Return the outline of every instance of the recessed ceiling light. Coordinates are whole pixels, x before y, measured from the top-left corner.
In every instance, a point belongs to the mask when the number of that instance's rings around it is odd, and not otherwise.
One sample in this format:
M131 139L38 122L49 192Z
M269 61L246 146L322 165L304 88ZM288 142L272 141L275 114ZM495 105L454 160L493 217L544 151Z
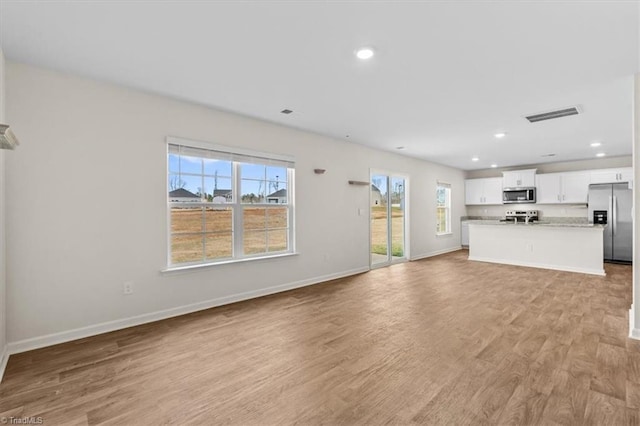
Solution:
M601 142L599 142L595 141L597 142L593 142L589 145L592 147L597 147L601 146Z
M479 158L477 157L472 157L471 161L472 160L474 162L480 161L479 160Z
M596 157L604 157L606 154L603 152L599 152L601 153L598 153L597 152Z
M283 109L281 112L281 113L286 114L291 114L293 111L289 109Z
M501 132L494 134L494 137L499 138L497 139L503 138L507 135L505 134L507 133Z
M355 51L355 53L358 58L362 60L366 60L371 58L373 57L375 52L374 52L373 48L369 47L363 47L359 49Z
M497 168L497 164L491 164L491 168Z
M550 154L544 154L540 156L542 157L553 157L557 154L553 153L548 153Z
M399 146L395 148L398 150L403 150L406 148L403 146Z

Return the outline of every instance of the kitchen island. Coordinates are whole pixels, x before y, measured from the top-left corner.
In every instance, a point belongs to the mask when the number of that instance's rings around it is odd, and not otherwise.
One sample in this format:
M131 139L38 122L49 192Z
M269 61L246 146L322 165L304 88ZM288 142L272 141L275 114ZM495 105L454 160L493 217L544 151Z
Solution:
M603 235L604 225L596 225L584 223L508 223L492 220L469 221L469 260L506 264L600 275L605 276L603 256Z

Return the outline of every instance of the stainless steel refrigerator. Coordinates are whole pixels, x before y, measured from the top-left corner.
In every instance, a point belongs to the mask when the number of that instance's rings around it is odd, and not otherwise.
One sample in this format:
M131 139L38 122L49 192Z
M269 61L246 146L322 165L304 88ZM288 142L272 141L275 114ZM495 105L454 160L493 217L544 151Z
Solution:
M632 191L627 183L616 183L614 184L594 184L589 186L588 205L588 218L591 223L607 224L604 231L604 261L632 262Z

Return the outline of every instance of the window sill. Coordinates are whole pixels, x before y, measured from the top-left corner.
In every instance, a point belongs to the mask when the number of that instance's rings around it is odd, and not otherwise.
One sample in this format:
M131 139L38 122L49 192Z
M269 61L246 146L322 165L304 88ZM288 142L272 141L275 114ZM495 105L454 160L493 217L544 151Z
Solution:
M451 232L447 232L445 233L436 233L436 237L444 237L451 236L454 234Z
M235 264L259 260L275 259L296 256L300 254L296 252L288 252L279 254L264 256L259 256L213 262L198 264L191 265L177 266L167 267L159 272L163 273L182 272L199 269L213 267L221 265Z

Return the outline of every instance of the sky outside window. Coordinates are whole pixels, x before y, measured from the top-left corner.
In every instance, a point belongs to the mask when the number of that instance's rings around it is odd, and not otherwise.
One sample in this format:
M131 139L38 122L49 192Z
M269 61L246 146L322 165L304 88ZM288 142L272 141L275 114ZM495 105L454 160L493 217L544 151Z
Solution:
M232 161L203 158L180 155L169 154L169 190L182 188L194 194L213 194L214 190L223 191L232 191L233 181L232 182L233 166ZM247 163L239 164L241 183L241 192L245 202L264 202L267 196L281 190L287 190L287 171L286 167L269 166ZM286 193L281 195L286 197Z

